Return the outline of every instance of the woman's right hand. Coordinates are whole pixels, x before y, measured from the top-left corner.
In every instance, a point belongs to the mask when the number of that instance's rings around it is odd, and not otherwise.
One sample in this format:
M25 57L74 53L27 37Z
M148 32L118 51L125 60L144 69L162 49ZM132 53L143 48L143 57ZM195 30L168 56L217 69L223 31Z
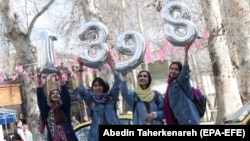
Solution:
M188 52L188 51L192 45L194 43L190 41L186 41L185 44L185 51Z
M114 75L116 73L114 60L110 52L109 51L106 61L108 65L109 63L109 67L110 66L113 73Z
M79 66L79 70L81 70L84 64L83 59L79 57L77 59Z
M37 87L43 87L42 75L40 69L41 68L36 68L37 80L37 85L36 83Z
M42 75L40 71L40 68L36 68L37 79L40 80L42 79Z

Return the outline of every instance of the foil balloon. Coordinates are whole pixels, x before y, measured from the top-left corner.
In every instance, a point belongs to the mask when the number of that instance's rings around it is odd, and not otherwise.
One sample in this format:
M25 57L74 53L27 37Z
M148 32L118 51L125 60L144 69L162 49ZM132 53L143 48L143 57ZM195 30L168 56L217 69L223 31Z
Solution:
M39 47L37 51L38 61L38 66L43 74L48 74L55 73L57 70L55 64L55 55L54 50L53 41L57 40L56 36L49 31L50 30L45 29L40 32L40 34L41 46Z
M116 44L116 48L118 51L120 53L124 55L128 56L129 59L122 61L118 61L115 66L117 72L123 73L127 73L131 71L140 65L143 60L145 56L145 52L146 50L145 45L145 41L141 34L136 31L130 30L129 30L122 33L118 36Z
M194 42L194 41L197 37L197 29L195 24L191 21L190 22L189 10L187 6L183 2L177 1L169 1L164 7L162 11L162 18L163 16L165 22L164 29L164 33L166 38L172 45L181 47L185 47L185 43L188 41L189 42Z
M101 68L103 64L105 64L109 49L107 44L106 43L108 32L107 28L103 23L96 21L90 21L83 25L83 26L80 30L79 38L83 41L88 41L89 45L89 48L84 48L80 51L80 55L79 55L83 60L85 66L90 68L97 69Z

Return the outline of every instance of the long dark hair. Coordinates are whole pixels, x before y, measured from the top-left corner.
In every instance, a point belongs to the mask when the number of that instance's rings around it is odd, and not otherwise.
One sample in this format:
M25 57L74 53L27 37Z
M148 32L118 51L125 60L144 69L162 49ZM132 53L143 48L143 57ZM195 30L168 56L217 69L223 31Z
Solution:
M60 124L64 122L62 110L60 108L56 108L55 110L54 108L54 119L56 123L56 124ZM49 93L49 102L53 103L55 101L52 101L51 96L53 91L58 91L60 94L61 96L61 93L59 89L53 89L55 90L51 90Z
M178 61L174 61L174 63L173 61L169 67L169 69L170 69L172 65L176 64L178 67L180 72L182 69L182 63Z

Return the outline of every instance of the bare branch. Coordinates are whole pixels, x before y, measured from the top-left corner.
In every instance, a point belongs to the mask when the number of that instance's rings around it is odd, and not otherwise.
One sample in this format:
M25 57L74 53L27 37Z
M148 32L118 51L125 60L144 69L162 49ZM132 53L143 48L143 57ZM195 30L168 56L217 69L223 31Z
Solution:
M51 0L48 4L44 6L40 12L38 12L31 22L31 23L28 29L27 36L29 37L32 30L36 21L49 7L53 4L55 0Z

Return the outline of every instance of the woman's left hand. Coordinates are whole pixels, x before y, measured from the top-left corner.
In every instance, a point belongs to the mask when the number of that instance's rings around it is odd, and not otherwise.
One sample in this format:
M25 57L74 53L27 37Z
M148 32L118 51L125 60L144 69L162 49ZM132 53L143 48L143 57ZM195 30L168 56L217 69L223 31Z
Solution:
M148 122L151 122L154 118L154 114L152 113L151 113L147 115L145 119L147 123Z
M110 52L109 51L106 61L109 65L110 66L112 71L113 71L114 74L115 72L115 64L112 56Z

